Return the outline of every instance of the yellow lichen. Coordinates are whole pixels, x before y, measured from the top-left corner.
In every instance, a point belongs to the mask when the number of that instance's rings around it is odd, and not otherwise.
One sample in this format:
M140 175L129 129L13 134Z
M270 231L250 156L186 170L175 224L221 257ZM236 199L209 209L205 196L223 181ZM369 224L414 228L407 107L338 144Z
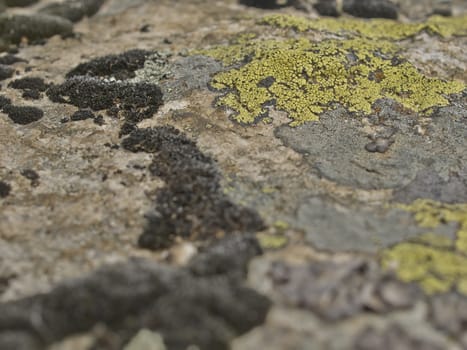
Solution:
M399 207L413 214L419 226L433 229L445 223L454 222L459 226L454 241L442 236L428 233L408 242L400 243L382 253L382 266L395 268L399 277L403 280L409 282L418 282L428 294L443 292L456 288L460 293L467 294L467 204L445 204L429 200L418 200L409 205L400 205Z
M402 23L397 21L384 19L376 19L366 20L350 18L342 18L338 19L330 18L315 19L315 20L289 15L269 15L260 20L259 24L264 24L271 25L282 28L291 28L297 31L302 32L313 30L344 34L357 35L371 39L382 39L401 40L415 35L423 31L445 37L467 35L467 16L449 18L438 16L434 16L424 22L418 23Z
M267 105L274 105L277 109L285 111L293 121L290 125L297 125L318 119L320 114L335 107L336 102L344 106L351 112L367 114L371 112L373 103L380 98L390 98L415 111L422 112L434 106L448 105L445 95L462 91L466 87L460 82L447 82L422 75L415 67L396 56L397 48L394 44L383 40L376 41L358 37L344 40L328 40L320 42L312 42L306 38L277 40L253 40L245 38L229 46L210 49L198 52L221 61L231 69L214 75L210 86L226 93L217 100L217 105L229 108L235 112L234 118L239 122L249 124L268 113Z
M288 242L288 241L287 237L281 235L261 234L257 236L261 248L266 249L278 249L284 247Z

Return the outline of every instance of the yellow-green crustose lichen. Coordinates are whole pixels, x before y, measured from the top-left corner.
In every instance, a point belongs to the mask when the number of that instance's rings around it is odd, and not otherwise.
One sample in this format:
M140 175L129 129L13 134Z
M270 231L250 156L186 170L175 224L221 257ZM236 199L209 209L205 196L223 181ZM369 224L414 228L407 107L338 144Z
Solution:
M366 20L350 18L325 18L317 20L311 20L300 17L288 15L271 15L263 18L260 23L274 26L282 28L290 28L300 32L315 30L343 34L358 35L370 39L382 39L399 40L408 38L424 31L428 33L445 37L467 35L467 16L455 17L448 18L439 16L433 16L424 22L418 23L402 23L397 21L384 19L378 19Z
M426 292L430 294L444 292L452 289L456 289L467 296L467 204L445 204L429 200L417 200L411 204L399 206L405 210L415 214L415 219L420 226L433 229L444 223L453 222L459 225L455 240L430 233L425 234L413 240L401 243L383 252L382 259L383 266L395 268L399 277L403 280L409 282L418 282Z
M371 112L373 103L380 98L392 98L406 107L418 112L427 110L434 106L448 105L445 95L462 91L466 87L460 82L447 82L422 75L414 66L397 56L398 47L394 43L384 40L375 40L348 32L352 36L344 40L335 39L313 42L307 38L262 40L249 36L244 36L229 46L213 48L199 52L223 62L229 69L214 76L211 83L212 88L225 92L217 101L218 105L232 109L235 113L234 118L239 122L248 124L267 114L267 106L273 104L279 110L285 111L293 121L291 125L298 125L304 122L317 120L320 114L335 107L336 102L344 106L351 112L367 114ZM264 22L278 26L288 22L293 17L281 16L267 17ZM306 23L314 23L309 20L297 20ZM316 23L325 23L330 20L320 20ZM304 23L300 28L306 30Z

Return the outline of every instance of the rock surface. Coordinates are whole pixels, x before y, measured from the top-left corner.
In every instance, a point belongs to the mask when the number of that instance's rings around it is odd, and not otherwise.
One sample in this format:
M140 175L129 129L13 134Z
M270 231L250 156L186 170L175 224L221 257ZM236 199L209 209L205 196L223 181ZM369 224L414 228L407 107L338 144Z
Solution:
M0 348L5 350L230 349L467 349L467 87L467 7L464 1L324 1L298 0L280 1L118 0L16 1L0 1Z

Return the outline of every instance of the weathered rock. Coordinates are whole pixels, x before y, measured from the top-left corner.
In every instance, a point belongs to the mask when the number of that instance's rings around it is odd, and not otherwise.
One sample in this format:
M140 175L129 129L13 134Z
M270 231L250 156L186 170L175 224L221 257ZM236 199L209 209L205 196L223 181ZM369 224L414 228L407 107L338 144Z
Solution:
M133 0L61 1L43 0L24 8L3 7L2 56L4 76L0 106L0 348L51 350L119 350L139 339L138 334L159 334L167 349L184 349L194 344L203 349L331 349L399 347L458 350L467 345L463 313L466 290L465 190L467 105L465 83L467 22L464 17L426 17L435 12L437 0L399 1L396 10L402 21L357 17L394 16L394 8L386 1L328 1L329 9L342 16L322 18L313 7L314 0L267 1ZM44 12L55 13L54 21L67 22L66 40L52 33L37 35L44 29L31 19L44 16ZM452 0L452 14L462 14L463 3Z
M69 21L60 17L45 15L32 15L28 16L22 15L16 15L2 14L0 17L0 38L3 44L17 44L21 42L21 40L25 39L31 42L49 38L55 35L68 36L72 34L73 28L72 23Z
M41 13L62 17L72 22L76 22L80 21L83 17L90 17L94 15L99 11L100 7L104 4L105 0L67 0L69 1L61 2L51 3L47 5L40 10Z
M281 298L286 304L309 309L321 317L329 321L335 321L350 317L363 312L386 312L401 308L412 307L420 296L416 288L402 283L389 276L382 275L373 263L358 259L341 263L325 262L314 262L301 266L292 266L279 262L273 264L270 269L269 275Z
M462 334L465 337L466 330L465 325L467 321L467 297L453 293L447 293L434 297L431 302L430 319L436 327L454 338L462 339Z
M391 326L383 331L377 331L371 328L367 329L360 334L353 348L357 350L384 349L399 349L403 350L418 349L437 350L441 350L442 348L424 341L421 339L412 338L402 329L398 326Z

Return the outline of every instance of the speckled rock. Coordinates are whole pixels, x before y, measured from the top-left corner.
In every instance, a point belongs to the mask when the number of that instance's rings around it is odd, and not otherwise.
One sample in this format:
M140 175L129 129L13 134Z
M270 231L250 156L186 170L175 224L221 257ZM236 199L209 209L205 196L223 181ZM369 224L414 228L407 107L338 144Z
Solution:
M464 304L467 297L467 99L466 10L462 1L452 0L451 13L441 13L434 0L399 1L396 9L387 1L333 1L339 17L321 16L311 0L271 1L75 0L65 1L41 0L20 6L4 6L0 24L0 349L40 350L117 350L141 345L158 334L167 350L197 347L204 349L327 349L336 350L381 348L462 350L466 345Z

